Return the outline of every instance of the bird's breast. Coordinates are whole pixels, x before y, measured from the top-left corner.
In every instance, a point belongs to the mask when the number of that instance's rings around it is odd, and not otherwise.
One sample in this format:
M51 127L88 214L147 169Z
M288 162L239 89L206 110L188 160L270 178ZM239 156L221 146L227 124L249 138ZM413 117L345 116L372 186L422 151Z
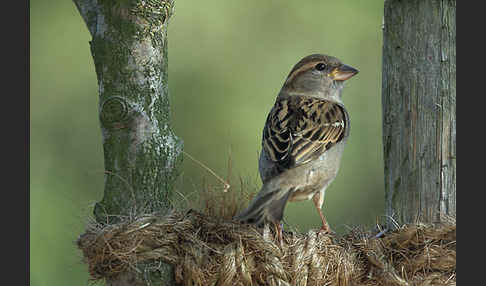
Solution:
M263 151L260 157L259 166L260 175L264 183L269 180L278 176L283 185L293 186L293 191L288 201L294 201L309 200L316 192L326 188L333 181L337 174L340 166L340 161L346 140L343 140L325 152L317 158L305 164L280 172L277 171L277 165L271 161Z

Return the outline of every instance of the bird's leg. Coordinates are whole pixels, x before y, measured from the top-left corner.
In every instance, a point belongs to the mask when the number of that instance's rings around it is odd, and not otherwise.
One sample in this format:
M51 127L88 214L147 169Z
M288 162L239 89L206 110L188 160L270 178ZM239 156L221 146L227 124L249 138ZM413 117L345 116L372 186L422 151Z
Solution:
M282 225L281 222L275 222L274 224L277 237L277 239L280 245L282 245L283 237Z
M320 230L321 231L322 231L325 233L332 233L332 231L329 226L322 212L321 207L322 207L324 194L320 191L314 195L312 199L315 206L320 216L322 222L322 226Z
M321 209L319 208L318 207L318 212L321 218L322 222L322 226L320 230L321 231L323 231L325 233L330 233L334 232L330 229L330 227L325 218L323 214Z

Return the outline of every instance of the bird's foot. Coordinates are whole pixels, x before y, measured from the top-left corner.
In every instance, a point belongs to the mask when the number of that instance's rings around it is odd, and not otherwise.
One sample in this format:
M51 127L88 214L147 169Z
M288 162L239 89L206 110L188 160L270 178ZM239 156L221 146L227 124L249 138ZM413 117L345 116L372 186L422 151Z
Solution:
M321 234L324 234L335 235L336 233L330 228L328 224L323 224L319 231L319 234L323 233Z

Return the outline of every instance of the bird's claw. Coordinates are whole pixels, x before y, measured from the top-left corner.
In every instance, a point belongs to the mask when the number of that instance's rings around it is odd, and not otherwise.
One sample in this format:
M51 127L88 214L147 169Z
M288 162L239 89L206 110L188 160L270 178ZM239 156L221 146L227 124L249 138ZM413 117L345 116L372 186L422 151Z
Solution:
M324 225L320 228L319 233L320 234L326 234L333 235L337 234L328 226L330 225Z

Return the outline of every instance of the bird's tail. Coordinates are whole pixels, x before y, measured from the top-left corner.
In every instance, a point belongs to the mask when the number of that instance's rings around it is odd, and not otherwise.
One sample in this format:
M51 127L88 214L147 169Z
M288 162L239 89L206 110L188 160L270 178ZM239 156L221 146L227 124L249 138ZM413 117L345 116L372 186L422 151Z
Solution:
M285 206L289 197L292 192L292 188L284 188L275 183L275 181L271 180L264 184L257 196L253 198L248 207L234 218L236 220L245 223L260 225L266 222L272 222L277 223L282 220Z

